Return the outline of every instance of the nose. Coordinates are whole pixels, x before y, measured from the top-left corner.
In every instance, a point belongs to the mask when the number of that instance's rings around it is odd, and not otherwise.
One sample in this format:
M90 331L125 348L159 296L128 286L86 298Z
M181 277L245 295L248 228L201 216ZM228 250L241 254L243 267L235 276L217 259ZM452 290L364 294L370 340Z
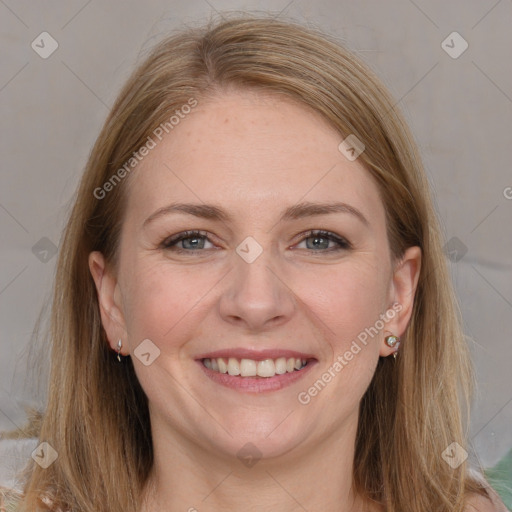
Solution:
M227 275L228 284L219 301L219 311L222 318L226 321L238 327L243 327L251 331L259 331L284 324L291 319L297 305L294 294L278 271L271 268L270 251L264 251L253 263L248 263L235 254L234 270Z

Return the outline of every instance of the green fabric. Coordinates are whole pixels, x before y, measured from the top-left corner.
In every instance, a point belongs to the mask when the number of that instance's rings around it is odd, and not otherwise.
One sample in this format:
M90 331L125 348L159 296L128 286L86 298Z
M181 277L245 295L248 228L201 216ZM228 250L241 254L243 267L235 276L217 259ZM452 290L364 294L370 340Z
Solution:
M510 510L512 510L512 448L495 467L485 470L485 476L494 489L497 491L505 505Z

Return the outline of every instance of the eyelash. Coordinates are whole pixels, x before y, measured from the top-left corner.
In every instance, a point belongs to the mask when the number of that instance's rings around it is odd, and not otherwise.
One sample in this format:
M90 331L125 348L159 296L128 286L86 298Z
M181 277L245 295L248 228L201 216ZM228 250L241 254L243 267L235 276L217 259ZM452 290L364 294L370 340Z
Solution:
M335 252L343 250L348 250L352 249L351 243L347 240L329 231L321 230L310 230L304 234L297 244L314 237L328 240L337 243L338 247L321 250L305 249L313 253ZM202 249L186 249L175 247L178 243L184 240L196 238L205 239L211 242L208 237L207 232L196 230L192 230L177 234L167 238L161 243L160 247L164 249L171 250L180 253L185 253L202 252Z

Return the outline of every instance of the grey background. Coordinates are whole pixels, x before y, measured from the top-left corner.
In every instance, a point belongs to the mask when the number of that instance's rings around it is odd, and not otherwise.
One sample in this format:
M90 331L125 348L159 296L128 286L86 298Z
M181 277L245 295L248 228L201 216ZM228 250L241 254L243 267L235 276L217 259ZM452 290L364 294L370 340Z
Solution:
M375 70L399 102L419 144L434 192L446 239L450 248L458 250L450 264L477 370L478 390L472 415L471 441L484 467L494 465L512 446L512 340L510 322L512 315L512 188L512 175L510 163L512 107L512 0L434 1L417 0L369 1L324 0L242 1L202 0L149 2L84 0L31 2L27 0L0 0L0 97L1 113L0 236L0 431L24 423L24 406L45 400L42 384L27 373L30 335L40 309L49 301L56 258L50 250L58 245L69 203L91 148L109 108L140 54L173 28L204 21L212 12L227 10L269 10L297 20L305 20L340 38ZM60 44L51 56L43 60L30 45L45 30ZM467 50L455 60L440 45L455 30L470 44Z

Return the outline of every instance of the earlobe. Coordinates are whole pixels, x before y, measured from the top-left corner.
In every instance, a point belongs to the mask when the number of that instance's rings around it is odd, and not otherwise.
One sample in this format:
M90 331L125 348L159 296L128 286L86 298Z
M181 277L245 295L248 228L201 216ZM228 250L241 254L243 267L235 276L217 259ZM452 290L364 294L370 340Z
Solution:
M393 336L401 337L406 329L411 317L414 305L414 301L421 268L421 249L416 246L408 248L405 252L403 257L396 266L392 278L390 292L390 302L400 304L400 308L394 308L396 313L387 325L386 330L390 332ZM390 347L384 342L382 346L380 355L385 357L393 353L394 349Z
M110 273L102 252L94 251L89 254L88 264L91 274L95 283L102 323L112 350L116 350L117 343L120 338L126 339L126 331L118 289L117 279Z

